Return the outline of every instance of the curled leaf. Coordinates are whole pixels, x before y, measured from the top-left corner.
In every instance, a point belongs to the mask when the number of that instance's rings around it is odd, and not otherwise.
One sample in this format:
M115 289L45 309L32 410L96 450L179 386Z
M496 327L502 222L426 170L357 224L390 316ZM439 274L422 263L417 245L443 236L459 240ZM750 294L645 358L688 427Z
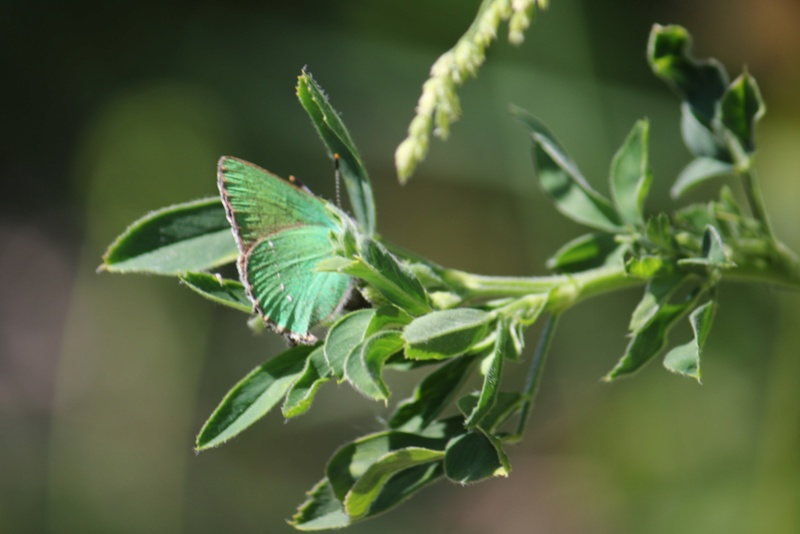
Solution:
M238 281L231 280L222 278L209 273L191 272L187 272L179 277L182 283L197 293L208 299L220 304L248 313L252 312L252 304L245 292L243 285Z
M692 311L690 318L690 323L694 334L693 339L689 342L671 349L664 358L664 367L671 371L694 379L701 383L701 354L713 321L716 307L716 300L711 300Z

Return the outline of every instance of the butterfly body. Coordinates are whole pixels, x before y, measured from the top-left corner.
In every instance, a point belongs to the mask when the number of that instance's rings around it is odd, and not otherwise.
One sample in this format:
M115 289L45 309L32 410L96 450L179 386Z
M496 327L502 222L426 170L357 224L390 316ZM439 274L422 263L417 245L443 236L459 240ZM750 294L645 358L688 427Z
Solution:
M342 232L349 219L342 211L314 195L296 181L287 181L253 164L231 157L221 157L218 166L218 184L221 196L239 251L237 266L243 284L256 313L277 331L296 343L312 344L317 340L308 330L336 314L347 300L352 286L350 277L341 273L316 271L316 265L336 254L330 237Z

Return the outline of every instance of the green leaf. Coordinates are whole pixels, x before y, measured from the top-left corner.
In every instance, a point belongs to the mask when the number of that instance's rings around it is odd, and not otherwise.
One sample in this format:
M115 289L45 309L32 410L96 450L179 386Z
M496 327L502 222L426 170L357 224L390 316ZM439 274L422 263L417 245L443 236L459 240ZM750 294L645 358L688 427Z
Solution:
M373 236L376 226L376 215L372 189L367 173L360 156L347 130L338 114L332 107L323 91L305 69L298 78L297 95L302 105L311 119L332 158L339 156L339 170L344 180L354 215L364 233Z
M391 302L385 298L383 294L378 291L372 286L368 284L364 284L357 288L364 298L372 307L376 308L384 306L391 305Z
M575 166L574 162L568 154L565 148L559 141L549 128L540 120L522 108L512 105L510 111L514 119L518 121L532 136L537 136L547 140L552 147L554 151L561 154L561 159L573 166Z
M614 368L602 379L607 382L634 373L659 353L667 345L667 335L676 322L682 318L691 308L695 304L697 296L694 296L680 303L668 303L661 306L647 325L634 333L625 353Z
M684 141L691 152L696 156L704 156L727 162L733 161L725 139L716 130L715 119L719 102L725 92L728 85L727 73L718 61L711 59L699 61L690 55L691 39L686 29L679 26L662 26L655 24L651 32L648 47L648 60L654 73L668 84L682 99L682 132Z
M463 484L479 481L494 476L507 477L511 469L507 457L503 451L498 440L490 438L482 432L472 431L455 438L448 444L444 463L446 476L451 480Z
M534 165L538 175L541 186L554 201L558 210L567 217L581 224L607 232L615 232L620 230L620 226L609 202L590 187L583 177L563 160L558 159L560 155L552 151L552 146L548 145L542 138L534 137L535 142L533 151L534 157Z
M676 180L670 191L671 196L677 199L696 186L714 177L728 175L734 172L734 166L730 163L707 157L697 157L684 168Z
M663 212L649 218L646 225L645 232L647 239L657 247L661 249L671 250L674 246L674 241L669 216Z
M466 356L461 358L454 359L443 365L423 379L416 387L411 397L401 402L388 423L391 428L412 432L425 428L434 420L449 403L452 398L457 392L470 372L477 356Z
M228 279L224 279L220 276L208 273L196 272L187 272L179 277L181 282L189 288L204 297L217 303L248 313L252 313L252 305L245 292L243 285L238 281Z
M406 357L410 359L445 359L463 354L486 336L489 324L495 318L494 314L473 308L458 308L450 310L435 311L416 319L404 329L403 336L406 342Z
M292 385L287 394L282 409L282 414L287 418L296 417L306 412L310 407L314 397L321 385L328 381L332 374L324 355L323 346L318 346L307 359L302 373Z
M486 369L477 404L467 418L464 425L470 429L481 423L483 419L493 408L497 399L501 382L506 349L510 337L509 326L505 321L499 320L495 332L495 341L493 350L486 358L484 362Z
M746 152L752 154L755 150L755 126L765 113L765 106L758 86L755 79L748 72L744 72L731 83L724 94L720 107L720 118L722 123L736 138Z
M640 257L629 257L625 263L626 274L639 278L645 279L649 279L668 267L663 258L659 256L648 255Z
M653 176L649 166L648 148L649 124L648 120L641 120L636 123L623 145L615 155L611 165L610 184L610 191L618 212L624 222L632 226L643 226L643 220L644 204L652 182Z
M562 246L547 262L548 268L564 272L575 272L602 265L606 258L619 247L613 234L603 233L590 233L576 238Z
M355 389L376 400L386 401L391 393L382 378L383 367L388 358L402 349L404 341L399 331L385 330L371 335L366 339L351 352L346 363L346 377Z
M430 291L429 295L431 302L433 308L439 310L455 308L463 302L463 298L455 292L449 291Z
M690 316L690 322L694 335L693 340L683 345L678 346L670 350L664 358L664 366L672 372L696 379L701 384L701 372L700 361L702 349L705 343L712 324L716 306L713 299L694 310Z
M686 146L694 157L706 157L725 162L733 162L734 159L729 149L730 145L719 125L715 123L708 125L703 124L692 111L691 107L685 101L681 106L681 133Z
M445 283L432 267L432 266L419 259L413 254L393 244L387 244L387 247L397 256L404 259L408 267L426 288L439 288L446 287Z
M218 198L209 198L166 207L150 213L131 224L109 247L103 257L103 263L97 270L122 273L137 272L164 275L175 275L191 271L201 271L233 262L239 254L222 204Z
M511 321L509 328L509 332L508 341L506 345L505 354L506 359L514 361L519 361L525 347L525 337L524 337L526 325L525 323L518 321ZM544 311L544 305L546 305L546 301L544 300L541 311Z
M728 84L728 76L721 64L713 59L698 61L690 55L691 37L685 28L676 25L662 26L656 23L651 30L648 45L648 60L654 73L668 84L689 106L693 115L705 126L709 126L715 115L717 103L721 98Z
M399 335L402 328L411 322L413 318L405 312L392 305L385 305L376 309L374 315L367 328L366 337L382 332L391 331ZM407 360L399 349L380 364L391 365L392 369L401 370L407 370L416 368L421 366L419 362Z
M594 190L580 173L576 165L548 129L537 119L520 108L513 108L512 112L517 120L526 127L532 137L534 165L541 185L545 191L555 202L556 208L567 217L582 224L608 232L618 232L621 228L619 217L609 201Z
M297 530L306 531L335 529L345 527L356 521L345 513L341 501L337 499L330 483L326 477L309 492L309 498L299 509L290 522ZM399 504L443 476L443 467L441 461L435 461L406 469L391 476L388 481L381 489L377 497L372 502L367 517L379 514Z
M463 433L464 431L463 423L464 419L461 415L453 415L442 419L438 419L416 433L421 436L443 440L441 447L436 447L443 450L449 440Z
M399 504L443 476L443 462L439 461L410 468L395 475L388 481L370 507L369 516L377 515Z
M739 203L730 187L726 185L721 188L719 193L720 199L716 206L716 208L723 212L726 216L735 218L737 221L743 219L742 209Z
M341 271L347 274L360 278L369 284L391 303L412 315L417 316L427 313L431 310L425 291L419 281L409 269L402 264L378 242L366 237L361 240L358 260Z
M344 501L346 513L352 518L356 519L366 516L369 512L371 507L388 481L394 476L413 467L443 459L445 455L444 451L417 447L408 447L387 453L372 464L368 468L355 483L348 493Z
M443 451L448 441L452 436L448 433L453 429L449 429L447 435L440 437L427 437L406 432L388 431L365 436L340 448L329 461L326 470L326 475L332 486L334 495L341 501L345 499L348 493L357 481L367 472L370 467L390 452L410 447L417 447Z
M702 252L708 265L721 268L730 268L736 266L731 260L728 252L723 242L720 234L716 227L708 225L704 233L703 238Z
M320 260L315 266L315 271L330 272L342 272L354 263L352 260L339 256L335 256Z
M661 308L684 282L686 275L681 273L669 273L661 276L657 276L648 282L642 299L637 306L632 315L629 327L629 331L634 332L638 332L648 325L653 319Z
M413 318L402 310L392 305L387 305L377 308L368 326L367 335L387 329L401 329L412 322Z
M202 428L196 440L196 450L201 451L218 445L237 435L262 417L278 403L292 384L301 374L308 356L314 349L309 346L302 345L290 349L271 359L247 375L228 393Z
M713 224L715 220L711 204L693 204L676 211L675 216L675 221L678 226L685 229L693 234L698 234L704 231L706 226ZM698 249L701 245L698 239Z
M436 366L442 362L435 360L407 360L403 351L399 351L388 359L385 363L385 367L393 370L402 371L408 371L422 368L430 366Z
M299 508L289 523L297 530L306 531L326 530L340 528L347 526L352 522L344 511L341 501L336 498L329 481L325 478L315 485L308 494L308 499Z
M370 324L375 315L377 310L369 308L352 312L342 317L332 326L327 335L324 347L325 357L334 375L340 383L344 378L345 372L345 364L351 352L365 339Z
M735 265L730 259L718 230L713 225L707 225L703 236L701 257L679 259L677 263L681 266L696 265L722 269L734 267Z
M493 434L521 408L524 399L521 393L513 392L499 392L492 408L481 420L478 426L481 430L489 434ZM465 417L473 412L478 405L479 395L478 391L462 397L457 401L458 409Z

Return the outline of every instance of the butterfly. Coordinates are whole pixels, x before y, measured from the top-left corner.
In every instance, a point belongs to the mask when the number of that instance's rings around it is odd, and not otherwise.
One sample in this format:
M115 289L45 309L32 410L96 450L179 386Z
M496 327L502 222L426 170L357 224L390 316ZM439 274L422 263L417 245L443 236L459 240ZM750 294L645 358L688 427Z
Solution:
M294 179L285 180L253 164L233 157L223 156L218 163L218 185L221 197L239 252L237 266L242 283L255 311L266 323L293 343L312 344L318 339L308 331L314 326L336 315L348 300L353 284L349 275L315 270L319 262L336 256L330 234L340 235L352 221L345 213L330 203L316 196Z

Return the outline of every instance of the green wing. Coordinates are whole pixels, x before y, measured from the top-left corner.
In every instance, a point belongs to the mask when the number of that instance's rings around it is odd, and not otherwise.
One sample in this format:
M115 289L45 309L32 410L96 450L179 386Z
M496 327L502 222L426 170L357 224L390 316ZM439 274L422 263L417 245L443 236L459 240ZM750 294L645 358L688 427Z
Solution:
M282 230L257 242L240 264L241 271L247 278L246 288L259 313L275 325L277 332L287 331L290 339L298 342L312 343L316 340L307 330L335 314L341 307L348 296L351 284L349 276L337 273L315 271L316 266L320 261L333 256L333 249L328 236L329 230L321 226L301 226Z
M218 164L218 184L222 200L242 253L253 246L258 240L282 229L303 224L324 226L331 229L336 229L336 223L331 219L324 202L302 187L281 178L253 164L231 157L222 157Z
M253 164L232 157L222 157L218 166L218 184L221 196L240 254L237 266L243 283L256 311L280 333L285 333L293 342L312 343L317 339L308 332L310 328L336 313L349 295L351 281L348 275L316 271L319 262L335 255L328 233L340 231L340 222L333 217L325 202L297 184L284 180Z

